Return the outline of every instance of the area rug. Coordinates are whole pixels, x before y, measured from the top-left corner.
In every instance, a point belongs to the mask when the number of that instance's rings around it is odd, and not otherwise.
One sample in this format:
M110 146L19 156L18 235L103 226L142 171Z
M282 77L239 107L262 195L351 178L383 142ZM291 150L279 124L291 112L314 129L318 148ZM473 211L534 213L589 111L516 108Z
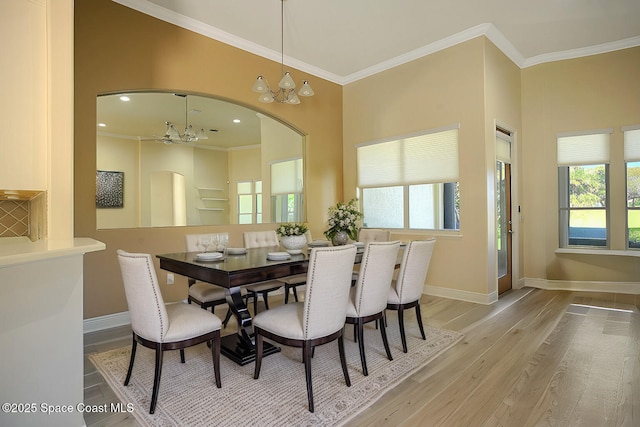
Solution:
M387 332L394 361L387 360L379 331L372 327L365 327L365 337L368 377L362 375L358 346L353 340L353 328L348 326L345 336L345 349L352 387L346 387L340 364L337 341L317 347L312 362L315 413L309 413L301 349L282 347L282 351L264 358L259 379L253 379L254 363L240 366L221 355L222 389L215 388L210 349L204 344L185 349L186 363L180 364L178 351L165 352L159 395L155 415L148 414L154 373L154 351L139 345L131 381L127 387L123 386L131 350L130 346L91 355L89 358L124 404L133 404L133 414L143 426L341 426L371 405L386 392L461 340L464 336L457 332L425 327L427 340L421 340L416 324L407 324L408 353L403 353L401 345L396 317L389 315Z

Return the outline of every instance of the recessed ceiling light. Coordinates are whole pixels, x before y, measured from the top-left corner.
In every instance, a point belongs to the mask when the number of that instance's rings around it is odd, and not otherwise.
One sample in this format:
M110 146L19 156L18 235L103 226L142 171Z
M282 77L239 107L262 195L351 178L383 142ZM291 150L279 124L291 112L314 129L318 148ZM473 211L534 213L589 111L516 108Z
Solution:
M128 96L124 96L124 95L120 97L120 100L126 102L130 101L130 98Z
M101 127L106 127L106 124L104 123L98 123L98 126Z
M240 123L240 119L233 119L233 122L236 123Z

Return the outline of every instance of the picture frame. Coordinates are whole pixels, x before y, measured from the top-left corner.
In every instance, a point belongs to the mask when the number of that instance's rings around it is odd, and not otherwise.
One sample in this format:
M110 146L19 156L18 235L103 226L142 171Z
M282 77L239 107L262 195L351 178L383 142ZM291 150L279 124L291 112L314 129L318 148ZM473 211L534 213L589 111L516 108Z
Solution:
M116 171L106 171L96 170L96 208L124 208L124 172Z

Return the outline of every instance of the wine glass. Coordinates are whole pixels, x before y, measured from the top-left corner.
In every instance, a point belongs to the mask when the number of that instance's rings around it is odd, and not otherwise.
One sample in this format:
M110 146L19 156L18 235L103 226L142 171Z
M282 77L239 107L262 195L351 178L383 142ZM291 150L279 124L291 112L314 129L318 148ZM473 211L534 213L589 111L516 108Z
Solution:
M209 247L212 243L212 241L211 236L203 236L200 240L201 245L204 247L204 252L208 252L209 251Z

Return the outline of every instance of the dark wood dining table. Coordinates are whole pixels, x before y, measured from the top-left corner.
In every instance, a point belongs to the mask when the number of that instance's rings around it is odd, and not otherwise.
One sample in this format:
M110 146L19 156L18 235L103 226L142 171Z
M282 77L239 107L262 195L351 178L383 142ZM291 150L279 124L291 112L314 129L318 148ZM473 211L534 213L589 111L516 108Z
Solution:
M248 248L246 254L236 255L227 254L222 259L209 262L200 261L196 259L197 252L188 252L172 253L156 255L160 262L161 269L225 288L227 301L230 308L237 321L237 334L228 335L222 338L221 345L221 353L240 365L244 365L251 362L255 359L255 346L253 335L252 317L241 294L241 287L258 282L276 279L307 272L308 262L308 251L304 250L299 254L295 254L285 260L267 260L267 253L281 251L278 247ZM269 345L264 351L264 356L280 351L278 347Z

